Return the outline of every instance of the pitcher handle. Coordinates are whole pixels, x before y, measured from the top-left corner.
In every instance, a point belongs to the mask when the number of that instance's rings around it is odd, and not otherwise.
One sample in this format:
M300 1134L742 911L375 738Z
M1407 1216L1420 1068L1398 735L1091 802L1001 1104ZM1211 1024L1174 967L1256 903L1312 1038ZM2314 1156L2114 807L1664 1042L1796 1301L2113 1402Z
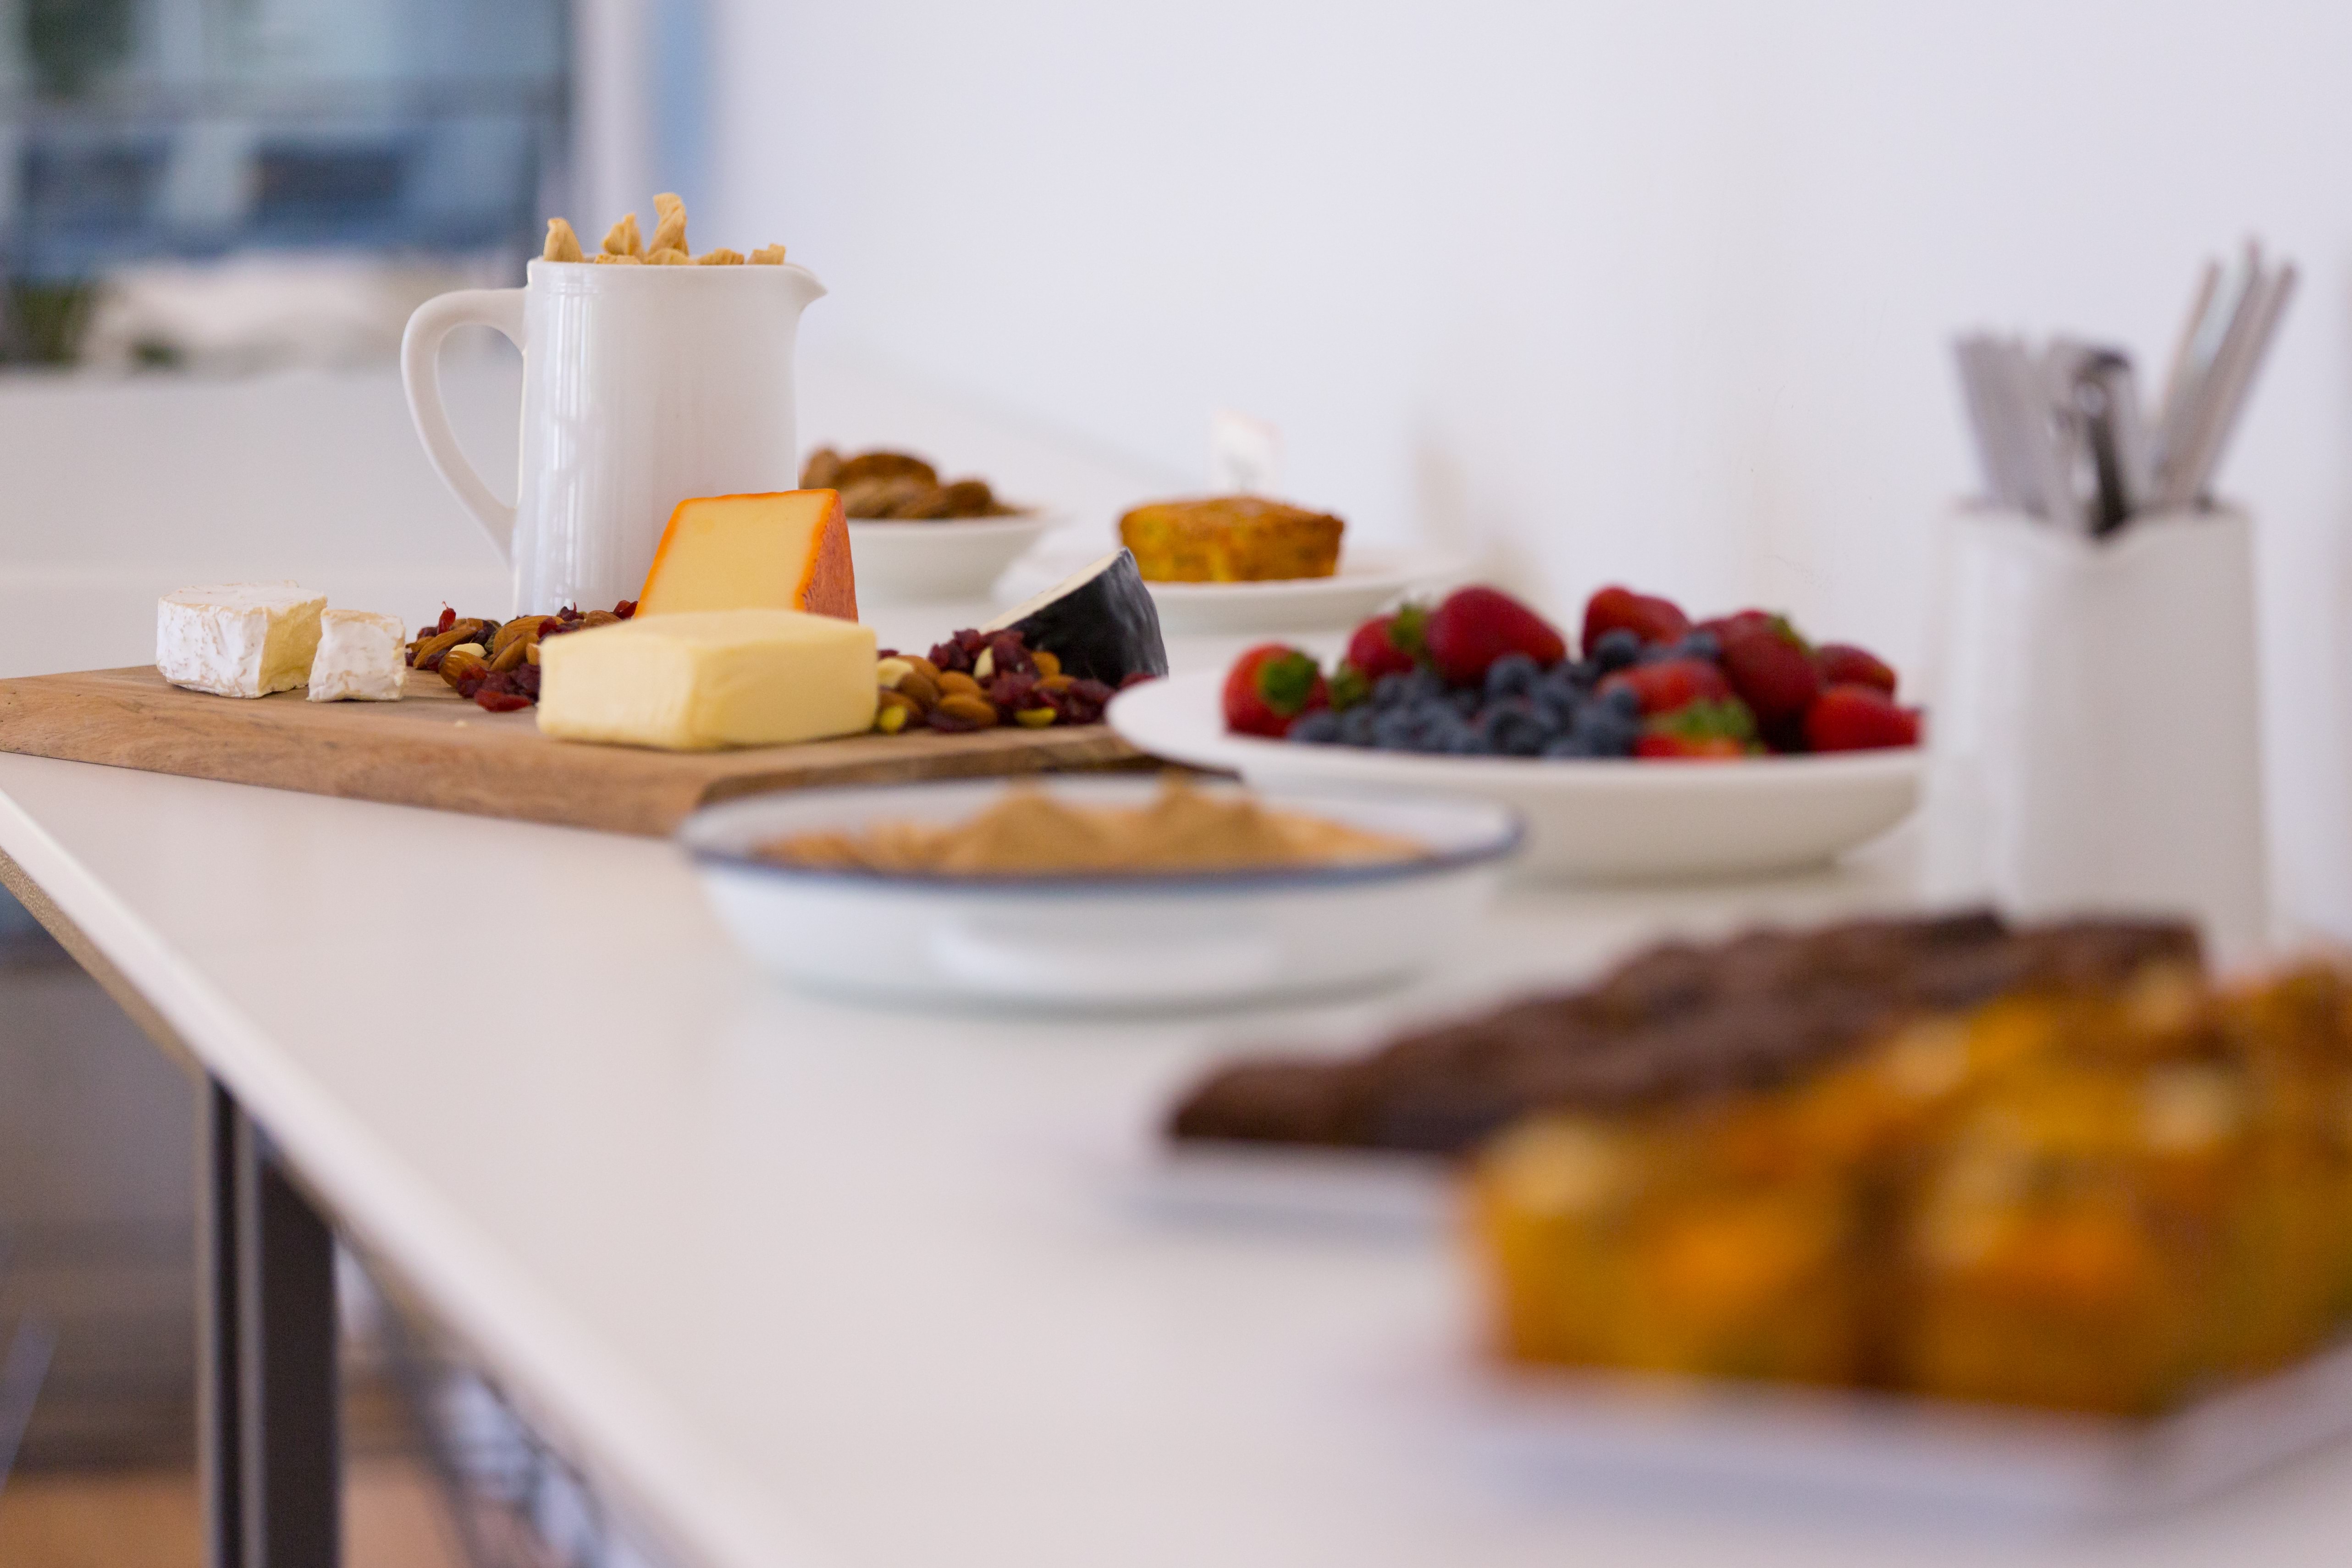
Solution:
M447 334L460 325L484 325L499 331L520 349L525 349L525 289L461 290L436 297L417 308L406 324L402 348L402 371L408 405L416 429L435 470L478 521L510 562L517 509L500 500L481 478L458 445L442 398L438 373L438 353Z

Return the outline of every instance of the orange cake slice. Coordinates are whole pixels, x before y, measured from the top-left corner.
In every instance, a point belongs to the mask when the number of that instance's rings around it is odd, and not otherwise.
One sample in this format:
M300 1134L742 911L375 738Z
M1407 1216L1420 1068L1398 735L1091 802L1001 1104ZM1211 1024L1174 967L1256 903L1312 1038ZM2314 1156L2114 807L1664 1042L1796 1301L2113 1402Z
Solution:
M850 545L843 507L835 490L803 490L690 499L679 503L667 523L640 597L638 615L758 608L795 610L855 621L857 615Z

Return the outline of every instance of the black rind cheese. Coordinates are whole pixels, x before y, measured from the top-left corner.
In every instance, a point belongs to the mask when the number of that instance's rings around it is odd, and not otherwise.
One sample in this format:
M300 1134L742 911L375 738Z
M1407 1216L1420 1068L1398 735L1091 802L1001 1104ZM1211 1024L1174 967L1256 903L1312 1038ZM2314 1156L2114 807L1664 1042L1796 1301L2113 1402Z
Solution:
M1166 676L1169 665L1156 609L1131 552L1123 547L988 624L982 631L1019 630L1028 647L1054 652L1066 674L1117 687L1134 675Z

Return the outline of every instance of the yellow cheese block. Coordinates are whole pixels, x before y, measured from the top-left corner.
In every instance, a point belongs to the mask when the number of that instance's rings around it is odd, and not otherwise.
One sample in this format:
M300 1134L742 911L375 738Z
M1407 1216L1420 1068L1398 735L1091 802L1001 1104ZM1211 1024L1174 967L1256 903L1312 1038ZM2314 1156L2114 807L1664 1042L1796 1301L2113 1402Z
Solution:
M541 644L541 690L537 714L540 730L557 738L683 750L784 743L862 732L871 727L877 708L877 643L871 628L831 617L784 610L745 609L682 613L635 619L544 639Z
M855 621L857 616L850 542L839 496L828 489L689 499L677 504L666 528L640 596L639 616L757 607L805 611Z

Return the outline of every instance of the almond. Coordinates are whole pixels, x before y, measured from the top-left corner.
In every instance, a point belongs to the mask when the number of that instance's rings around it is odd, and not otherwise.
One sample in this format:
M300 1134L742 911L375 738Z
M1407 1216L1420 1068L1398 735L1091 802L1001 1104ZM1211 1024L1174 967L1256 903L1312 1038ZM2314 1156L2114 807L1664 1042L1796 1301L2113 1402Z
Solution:
M922 710L927 711L938 703L942 694L940 686L933 679L925 676L921 671L911 669L895 684L895 691L911 700Z
M940 674L937 683L942 700L950 695L967 696L978 700L985 700L984 689L972 676L957 671L945 671Z
M951 691L942 697L929 717L936 726L955 731L974 731L995 726L999 721L997 710L985 697L957 691Z
M474 641L483 629L484 622L478 618L460 618L447 629L418 644L414 663L420 670L436 668L430 661L437 659L452 648Z

